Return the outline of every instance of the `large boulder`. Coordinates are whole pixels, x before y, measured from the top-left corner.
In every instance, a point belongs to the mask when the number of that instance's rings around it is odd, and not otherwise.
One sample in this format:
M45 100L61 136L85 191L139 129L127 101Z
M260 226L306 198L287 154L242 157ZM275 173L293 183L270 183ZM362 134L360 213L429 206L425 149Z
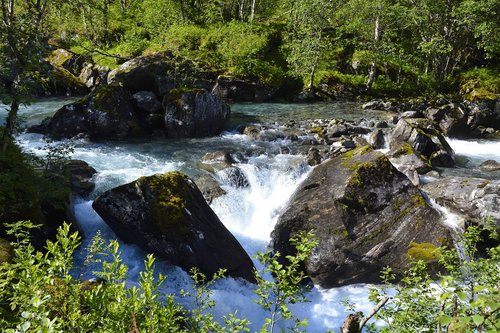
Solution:
M486 218L491 218L499 231L500 229L500 180L490 180L478 178L452 177L446 177L424 185L423 189L430 197L435 199L438 203L448 208L455 213L462 217L466 221L478 224L483 223Z
M470 109L469 114L469 118L468 122L473 129L476 129L482 127L487 127L492 128L496 130L500 130L500 97L495 99L487 99L479 100L475 102L465 102L466 106Z
M460 104L450 103L437 108L430 108L426 110L427 117L433 121L443 134L452 137L465 137L469 136L471 130L468 121L468 111L466 107Z
M450 167L454 166L454 153L442 134L436 129L430 120L422 118L401 118L393 130L390 141L390 148L392 149L400 145L405 142L410 144L416 152L422 155L435 167L439 166Z
M221 133L223 129L230 112L230 107L213 94L209 92L201 90L196 90L190 92L180 93L180 96L167 96L164 99L166 136L172 138L197 137L203 137L217 135Z
M288 241L300 230L312 230L318 238L319 243L305 263L305 270L314 283L326 288L355 283L378 282L381 269L386 266L391 266L396 273L400 274L408 267L409 261L407 253L412 243L430 243L437 246L450 238L448 228L440 223L441 218L438 212L429 206L419 190L402 174L395 169L384 154L371 150L368 146L356 149L332 159L316 167L297 190L279 219L272 233L272 248L283 256L295 253Z
M172 172L165 174L158 174L148 177L142 177L131 183L123 185L108 191L99 196L93 203L93 208L123 241L137 244L147 252L153 253L188 271L195 266L207 276L211 276L222 268L226 269L229 276L236 277L241 277L254 283L254 267L251 260L233 235L228 231L205 201L202 194L193 181L186 176L178 172Z
M74 103L66 105L59 109L46 124L45 133L54 138L70 138L79 135L83 135L87 136L91 139L122 139L139 136L143 134L139 119L134 109L131 99L130 93L121 87L105 86L101 86L86 97Z
M161 97L176 87L185 86L208 89L211 89L216 80L216 76L208 71L200 70L195 64L188 60L183 58L174 56L171 52L161 52L137 57L126 62L110 72L108 76L108 84L121 86L127 89L133 94L140 91L150 91Z

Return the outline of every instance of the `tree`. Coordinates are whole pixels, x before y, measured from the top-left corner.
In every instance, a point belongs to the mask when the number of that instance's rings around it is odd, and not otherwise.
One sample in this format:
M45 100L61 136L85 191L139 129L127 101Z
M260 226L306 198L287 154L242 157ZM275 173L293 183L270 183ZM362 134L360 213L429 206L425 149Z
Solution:
M307 77L307 89L312 90L314 85L314 80L318 65L327 48L327 29L329 25L329 19L332 6L332 2L328 0L284 0L284 6L290 10L285 12L288 16L287 29L285 34L286 38L284 48L287 54L287 61L291 67L291 72L296 75L303 77Z
M31 84L37 81L39 67L43 52L41 44L43 27L43 22L47 10L48 0L0 0L1 12L0 41L0 65L9 68L10 74L6 89L8 93L4 96L2 101L6 104L10 104L6 125L1 140L3 152L7 149L9 140L11 139L14 132L17 120L18 111L21 104L26 101L27 92Z

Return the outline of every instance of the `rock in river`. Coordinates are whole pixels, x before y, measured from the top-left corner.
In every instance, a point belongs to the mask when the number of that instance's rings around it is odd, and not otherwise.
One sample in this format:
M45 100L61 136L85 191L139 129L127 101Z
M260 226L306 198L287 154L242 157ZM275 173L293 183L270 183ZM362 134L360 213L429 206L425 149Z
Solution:
M164 99L166 135L171 138L200 137L216 135L220 134L224 127L227 118L230 112L229 106L223 102L213 94L202 90L195 90L190 92L182 93L176 99L169 96Z
M179 266L187 271L196 266L206 276L211 276L222 268L227 269L227 274L232 277L241 277L251 282L255 281L253 263L236 239L225 227L205 201L202 194L193 181L186 176L178 172L171 172L166 174L158 174L148 177L142 177L131 183L120 186L104 193L94 201L93 208L116 233L124 241L136 244L146 251L166 259L171 263Z
M454 166L454 153L452 149L446 141L444 137L434 126L428 119L418 118L401 118L397 124L392 133L390 144L391 149L405 142L409 143L415 151L422 155L430 162L433 167L439 166L450 167Z
M478 178L454 177L446 177L427 184L422 188L430 197L435 199L438 203L450 209L454 212L468 221L481 224L485 218L491 218L497 229L500 231L500 180L490 180Z
M412 243L430 243L437 246L450 238L448 228L442 224L440 214L429 206L419 190L401 173L395 169L384 154L374 151L368 147L361 147L334 158L316 167L294 194L272 233L272 247L284 256L295 253L288 241L300 230L312 230L318 238L319 243L305 264L305 270L315 284L325 288L354 283L377 282L382 268L390 265L397 274L402 273L409 265L407 253Z

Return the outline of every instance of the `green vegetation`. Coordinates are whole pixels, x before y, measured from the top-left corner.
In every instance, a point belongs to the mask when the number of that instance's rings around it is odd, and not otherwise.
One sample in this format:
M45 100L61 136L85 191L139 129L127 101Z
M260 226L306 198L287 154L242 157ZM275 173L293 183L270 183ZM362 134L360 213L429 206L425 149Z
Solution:
M225 275L222 270L210 281L196 269L191 272L194 283L194 292L181 291L180 295L164 294L161 289L167 277L154 273L154 258L150 254L145 261L145 269L140 273L139 286L125 287L127 268L123 263L117 241L110 241L107 245L98 234L88 247L85 265L98 264L99 269L93 273L95 280L82 280L83 271L76 275L73 259L74 252L80 244L80 238L77 233L71 233L69 225L60 226L56 241L47 241L45 252L36 251L29 240L29 230L35 227L30 222L17 222L9 225L9 233L16 241L12 243L14 255L11 261L0 264L0 322L3 332L180 332L249 332L249 320L237 318L237 313L229 314L223 318L215 318L209 310L216 305L210 296L213 283ZM279 254L267 252L258 255L258 259L267 265L266 271L276 276L273 282L262 278L264 272L256 272L258 283L255 291L258 296L257 303L269 312L269 318L263 323L260 332L275 332L278 324L290 323L292 332L306 325L308 321L297 319L288 308L288 304L305 301L305 287L301 283L306 277L300 267L316 243L311 233L300 233L290 241L297 249L297 255L287 257L289 263L286 267L278 263ZM180 305L176 297L192 298L195 307L188 309Z
M412 243L407 254L415 260L412 268L408 270L399 285L394 285L389 282L395 277L389 268L383 272L383 277L388 284L387 288L394 288L397 292L386 305L377 312L375 318L384 322L385 326L376 329L371 325L371 332L416 332L500 332L500 249L498 245L489 249L487 255L483 257L478 257L477 245L481 240L481 227L469 227L460 238L459 244L461 251L457 252L455 248L442 247L437 248L431 244L420 244ZM388 289L382 288L372 289L371 300L377 302L386 298ZM436 259L439 264L440 272L438 278L429 274L429 265L435 265ZM498 241L498 234L493 232L490 236Z
M41 59L51 57L58 64L65 59L50 54L49 44L69 49L96 63L114 68L129 58L160 51L170 51L216 73L250 79L278 88L290 82L290 78L304 83L303 88L336 94L347 90L356 96L360 94L406 96L461 92L467 98L497 98L499 93L498 68L499 43L498 0L424 0L417 4L406 0L354 0L344 1L308 0L196 1L174 0L140 0L134 1L82 0L67 2L56 0L38 1L35 5L23 0L3 0L1 4L4 24L0 29L0 63L3 91L12 98L14 114L28 85L39 84L44 70L38 67Z

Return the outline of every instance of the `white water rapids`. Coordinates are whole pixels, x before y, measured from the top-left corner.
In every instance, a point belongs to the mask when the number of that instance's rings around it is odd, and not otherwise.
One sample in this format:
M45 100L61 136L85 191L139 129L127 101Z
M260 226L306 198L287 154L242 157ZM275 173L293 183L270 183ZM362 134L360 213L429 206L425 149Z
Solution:
M239 189L224 185L227 194L215 200L211 206L224 224L234 235L251 257L260 251L265 251L273 228L281 211L299 184L307 175L310 169L300 155L279 154L282 146L288 146L290 142L260 143L238 134L227 133L217 138L173 141L163 140L141 143L91 143L84 141L75 142L75 149L72 158L84 160L97 170L95 192L87 199L78 198L74 205L74 212L85 236L83 250L98 230L107 239L116 239L115 234L94 211L91 206L93 198L103 191L134 180L141 176L177 170L184 172L193 177L204 172L199 165L199 160L205 153L225 149L238 152L253 151L245 162L238 164L245 174L250 184L249 188ZM338 330L347 314L341 302L346 298L357 306L357 311L370 312L374 305L368 302L368 285L353 285L324 291L316 287L307 295L310 302L291 306L294 313L309 320L308 332L324 332L328 330ZM237 311L239 316L250 320L252 331L259 329L268 314L255 303L254 285L230 278L216 282L213 297L217 304L213 313L219 320L225 315ZM452 172L466 173L468 169L476 170L479 163L487 159L500 160L500 141L472 141L450 140L451 145L457 154L465 161L463 167ZM165 292L176 293L181 289L192 290L191 281L186 272L157 260L156 270L168 276L165 286ZM120 242L123 259L129 268L128 285L136 284L139 272L143 269L144 252L135 246ZM45 153L42 147L46 144L38 134L21 134L17 139L25 150L40 155ZM47 104L30 110L36 115L46 115ZM85 253L81 250L76 259L80 264ZM191 307L190 300L180 299L185 306ZM261 265L254 260L256 267L260 269Z

